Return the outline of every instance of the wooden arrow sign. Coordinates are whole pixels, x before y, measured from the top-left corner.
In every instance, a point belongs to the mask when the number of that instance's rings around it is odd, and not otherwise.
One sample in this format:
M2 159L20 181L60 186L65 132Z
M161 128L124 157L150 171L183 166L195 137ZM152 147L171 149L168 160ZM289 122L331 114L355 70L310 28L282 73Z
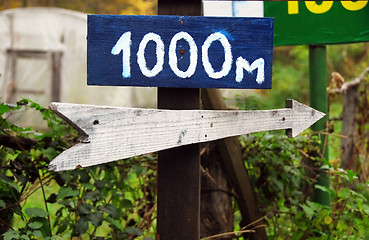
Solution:
M309 107L294 100L286 100L286 108L273 110L240 111L230 110L166 110L99 106L61 103L53 103L49 106L54 112L65 120L78 131L82 138L81 142L57 156L49 165L50 170L59 171L73 169L79 166L84 167L100 164L189 144L210 141L232 136L262 131L286 129L288 137L294 137L324 116L325 114Z

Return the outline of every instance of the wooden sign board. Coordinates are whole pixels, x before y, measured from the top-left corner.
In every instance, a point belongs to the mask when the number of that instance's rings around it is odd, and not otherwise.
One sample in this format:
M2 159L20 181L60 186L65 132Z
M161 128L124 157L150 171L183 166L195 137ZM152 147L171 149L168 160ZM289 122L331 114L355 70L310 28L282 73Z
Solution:
M65 151L52 161L49 166L52 170L59 171L73 169L78 166L85 167L176 147L197 143L216 140L222 138L255 132L282 129L287 129L288 137L294 137L324 116L324 114L294 100L288 100L284 109L243 111L227 110L167 110L109 107L88 105L61 103L52 103L50 107L55 113L64 119L79 132L82 138L82 142Z
M273 18L238 18L216 17L168 16L132 16L110 15L88 15L88 29L87 76L89 85L165 87L200 88L271 89L273 40Z

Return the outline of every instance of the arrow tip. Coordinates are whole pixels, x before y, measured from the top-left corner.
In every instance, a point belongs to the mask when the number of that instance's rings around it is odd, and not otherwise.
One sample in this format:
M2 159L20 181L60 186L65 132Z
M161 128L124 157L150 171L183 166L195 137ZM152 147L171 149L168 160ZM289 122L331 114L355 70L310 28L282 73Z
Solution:
M286 133L288 137L295 137L300 133L306 129L325 116L326 114L308 106L299 102L295 100L290 99L286 99L286 108L291 108L292 110L292 117L293 119L292 124L292 128L286 130Z
M88 134L79 126L72 120L71 121L70 116L76 115L80 116L78 114L78 105L74 104L61 103L57 102L53 102L49 104L49 109L54 112L57 116L64 120L67 124L74 128L78 133L81 140L89 139L88 138Z

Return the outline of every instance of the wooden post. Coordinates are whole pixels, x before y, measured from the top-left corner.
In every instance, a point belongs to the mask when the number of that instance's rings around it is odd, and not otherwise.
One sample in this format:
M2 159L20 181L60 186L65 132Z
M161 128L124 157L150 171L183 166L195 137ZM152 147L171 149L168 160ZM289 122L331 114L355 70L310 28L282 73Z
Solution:
M158 152L158 195L157 199L158 207L157 240L177 240L175 239L191 240L200 239L200 144L194 144ZM196 88L182 89L184 88L158 88L158 108L171 109L200 109L200 90ZM158 0L158 15L188 15L201 16L201 0Z
M256 222L249 228L251 229L255 228L255 233L244 234L251 239L267 239L266 231L264 227L257 227L264 224L264 220L261 220L263 216L259 211L259 207L252 187L246 167L245 167L241 149L237 137L230 137L215 141L216 142L220 153L222 157L223 164L227 173L231 180L238 197L237 201L241 212L242 218L241 226L245 226L253 222ZM204 105L205 109L225 110L226 106L218 89L203 89L201 93L202 101Z
M341 141L341 167L344 169L348 169L353 170L355 166L355 137L357 112L359 101L359 84L355 84L357 85L352 85L348 87L344 96L344 102L342 114L342 136L346 136Z

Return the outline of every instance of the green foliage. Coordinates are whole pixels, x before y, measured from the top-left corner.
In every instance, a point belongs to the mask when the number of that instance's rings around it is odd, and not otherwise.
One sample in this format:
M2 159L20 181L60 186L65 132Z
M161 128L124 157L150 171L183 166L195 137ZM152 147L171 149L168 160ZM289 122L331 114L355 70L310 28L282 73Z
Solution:
M272 88L267 90L257 90L252 93L247 93L244 100L238 97L238 101L240 109L253 109L255 105L259 107L255 109L267 109L284 107L284 101L287 99L294 99L304 103L307 103L309 99L309 83L308 60L308 46L297 46L293 47L287 46L285 47L279 47L274 49L273 54L273 79ZM257 102L253 101L257 98ZM247 104L247 106L243 105Z
M90 168L82 168L64 172L48 172L48 163L61 152L77 142L77 133L50 111L27 99L23 99L15 107L0 103L0 137L11 137L15 141L19 143L27 139L26 144L11 145L3 144L0 148L1 163L0 174L0 218L1 233L4 239L62 239L76 237L87 239L148 239L154 232L153 224L155 217L155 187L156 159L150 156L129 159ZM15 125L8 121L9 116L30 108L34 109L42 115L48 126L48 132L38 132L30 128L25 129ZM27 207L26 201L36 201L42 207L36 206ZM14 214L19 215L17 223L10 224Z
M266 215L267 230L269 239L365 239L368 235L367 229L369 222L369 198L368 183L361 182L353 171L334 168L320 157L318 137L300 136L294 139L289 139L280 132L248 135L241 138L247 168L256 193ZM328 171L333 184L329 188L315 184L315 188L329 193L331 197L331 206L326 206L313 201L313 190L319 168Z
M155 206L154 187L145 181L154 182L154 176L155 162L150 158L144 157L142 158L134 158L114 163L105 164L97 167L84 169L77 169L72 171L60 173L57 179L59 183L60 187L58 194L54 197L56 202L63 206L57 211L56 215L55 226L57 235L63 233L68 229L72 230L71 236L89 235L91 239L97 236L98 228L109 228L108 232L104 232L104 236L112 236L112 239L126 239L131 235L135 235L144 236L144 232L137 227L147 223L150 227L152 222L151 216L147 219L143 219L145 213ZM144 164L151 168L142 168L139 172L134 166ZM147 234L150 229L145 229ZM68 220L73 218L75 221Z
M331 96L329 100L329 133L330 161L323 159L317 147L317 139L312 139L309 135L305 138L299 137L294 140L288 139L278 133L254 134L240 140L245 149L245 160L256 191L266 214L268 234L271 239L368 239L368 178L369 168L367 163L369 144L368 140L369 124L368 105L369 107L368 77L365 77L360 85L358 105L357 123L355 135L355 162L353 170L344 170L339 168L341 149L341 116L343 109L343 97L339 95ZM273 89L266 91L254 91L253 96L249 95L243 99L239 98L238 108L245 109L262 108L266 109L282 107L285 98L291 98L308 103L308 50L306 46L274 48L273 75ZM331 81L331 72L340 72L347 82L355 78L369 65L368 43L356 43L331 46L327 46L327 82ZM331 199L331 207L314 203L313 191L322 191L329 194ZM331 183L330 187L315 185L319 169L328 173Z

